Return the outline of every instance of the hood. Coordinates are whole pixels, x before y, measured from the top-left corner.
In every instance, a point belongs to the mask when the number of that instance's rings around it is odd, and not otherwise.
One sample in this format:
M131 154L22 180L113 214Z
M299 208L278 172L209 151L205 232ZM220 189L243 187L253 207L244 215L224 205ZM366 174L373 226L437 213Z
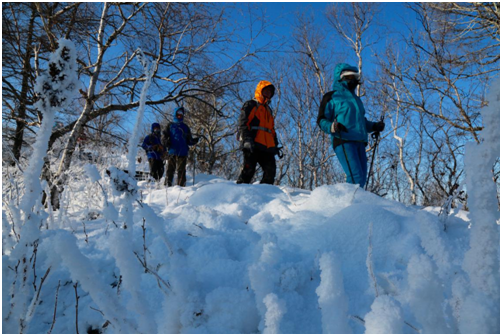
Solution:
M159 123L152 123L151 128L151 132L153 132L155 128L159 128L159 129L161 128Z
M184 117L185 112L186 112L184 108L182 107L178 107L174 109L173 116L173 120L176 124L177 123L184 121L181 119L181 120L176 117L176 113L177 115L178 111L181 111Z
M355 72L359 72L358 68L345 63L340 63L335 66L334 73L334 77L332 86L332 90L338 90L342 88L348 89L348 88L345 82L340 82L340 76L343 70L350 70Z
M265 99L262 95L261 93L264 88L268 86L272 86L273 87L273 91L275 94L275 87L268 81L260 81L257 86L255 92L255 98L260 104L264 104L265 103Z

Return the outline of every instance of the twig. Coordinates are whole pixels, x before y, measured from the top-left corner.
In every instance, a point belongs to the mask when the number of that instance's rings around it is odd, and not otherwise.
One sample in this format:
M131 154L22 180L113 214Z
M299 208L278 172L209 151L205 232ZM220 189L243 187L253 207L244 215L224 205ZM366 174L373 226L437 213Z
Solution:
M416 333L421 333L421 332L420 330L409 323L405 321L404 322L404 323L416 331L418 332Z
M352 197L351 204L352 204L355 198L357 192L359 188L359 187L360 186L356 185L353 196Z
M351 318L355 321L363 325L364 327L365 323L365 320L359 316L355 315L350 315L350 319Z
M146 234L145 219L143 216L142 232L143 230L143 257L145 272L146 273L148 272L147 265L146 255L147 251L146 242Z
M359 316L355 315L349 315L350 318L364 326L365 326L365 320ZM409 322L405 321L404 322L405 324L415 330L416 332L421 334L421 331L417 328L410 324Z
M53 321L50 330L49 329L48 334L51 334L55 324L56 320L56 316L58 300L58 294L60 286L60 281L59 279L55 299L55 306L54 310Z
M79 334L78 325L78 303L79 297L77 291L78 282L76 283L75 283L73 287L74 287L75 291L76 303L76 333Z
M94 308L91 306L89 308L98 312L101 313L102 316L104 316L104 314L101 310Z
M146 265L143 264L143 262L136 251L134 253L138 260L148 272L149 273L153 275L157 278L157 281L161 281L167 289L169 289L172 293L172 290L170 284L161 278L158 274L158 273L153 270Z
M120 286L122 282L122 274L121 276L120 274L119 279L117 286L117 295L120 295Z
M375 296L378 297L379 296L376 278L375 277L373 269L372 256L372 238L373 224L374 223L370 222L369 226L368 241L369 239L368 253L366 262L370 277L372 279L374 287L375 292Z
M202 231L203 229L204 228L200 225L193 223L191 224L201 229Z
M108 320L106 320L104 324L103 324L101 328L104 329L105 329L109 326L107 325L113 324ZM98 312L101 313L102 316L105 317L104 313L100 310L92 307L91 305L89 308Z
M51 265L47 270L45 274L41 279L40 281L40 285L38 290L35 302L38 302L42 287L44 282L48 276L50 272L51 268Z
M88 235L86 231L86 228L85 223L86 222L82 221L83 227L83 231L85 235L86 239L85 237L85 241L88 245Z
M38 241L37 239L34 243L33 253L32 257L33 261L32 270L33 268L33 273L34 277L33 282L34 291L37 291L36 281L37 277L36 272L36 260L38 248ZM31 259L30 260L31 262Z
M27 310L27 312L24 320L22 320L26 323L23 325L27 325L31 320L39 300L40 293L44 282L48 275L51 269L51 267L49 267L46 272L44 276L42 277L40 281L40 285L38 288L37 294L32 300Z
M181 193L182 190L180 186L180 188L178 196L176 203L177 206L178 204Z
M166 207L169 206L168 195L168 187L166 183L165 187L166 203ZM166 178L164 179L167 179L167 175Z

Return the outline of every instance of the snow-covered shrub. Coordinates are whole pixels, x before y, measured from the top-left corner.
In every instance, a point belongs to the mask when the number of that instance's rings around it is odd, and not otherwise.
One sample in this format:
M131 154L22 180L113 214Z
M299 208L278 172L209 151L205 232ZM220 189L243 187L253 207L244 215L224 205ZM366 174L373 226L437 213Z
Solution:
M371 306L371 310L365 317L366 334L383 334L402 333L403 331L404 322L402 310L400 305L396 300L389 296L384 295L376 298Z
M332 251L331 253L324 253L321 257L319 261L321 272L321 282L316 291L319 298L319 305L321 309L322 315L323 333L331 334L340 333L350 333L352 332L348 324L348 304L343 282L340 261Z

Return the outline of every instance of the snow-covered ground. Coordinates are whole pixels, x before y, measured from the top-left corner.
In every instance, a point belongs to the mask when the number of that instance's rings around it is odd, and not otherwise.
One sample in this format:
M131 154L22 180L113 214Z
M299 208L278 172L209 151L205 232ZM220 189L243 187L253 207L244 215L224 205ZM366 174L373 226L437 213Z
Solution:
M108 321L105 332L192 333L346 333L383 332L406 333L426 332L457 333L464 298L454 285L467 281L461 266L469 244L468 214L461 211L448 219L448 229L445 233L437 215L438 209L421 209L386 200L348 184L319 187L312 192L268 185L239 185L213 176L197 175L195 186L162 188L140 181L138 197L145 203L135 203L134 225L126 230L120 229L122 214L114 224L103 215L105 209L83 208L78 215L84 225L69 227L74 231L51 229L42 231L36 262L37 286L48 267L53 266L40 291L40 303L35 309L24 332L45 334L53 324L56 291L59 299L52 333L72 333L76 331L76 301L74 283L78 283L78 324L80 332L89 328L100 329ZM7 317L10 310L8 297L12 285L4 280L14 278L7 254L3 263L3 332L19 332L19 319ZM171 255L168 245L146 221L144 239L142 206L152 209L173 250ZM81 180L88 187L99 178L95 170L87 169L88 178ZM124 199L117 196L107 200L119 210ZM144 273L144 260L150 272Z
M497 82L490 92L490 105L481 111L486 126L480 134L484 143L468 145L465 158L469 213L456 210L439 220L437 208L422 209L387 200L348 184L321 186L311 192L270 185L242 185L213 176L197 175L194 185L167 189L136 180L115 167L99 167L74 160L60 199L61 207L56 212L42 206L42 190L49 191L46 182L39 179L54 111L49 105L40 106L44 116L28 167L22 174L4 166L2 222L2 327L4 333L79 333L96 331L110 333L469 333L500 333L500 233L496 186L491 179L491 168L500 151L500 88ZM66 82L42 76L38 79L49 96L68 103L76 85L69 74ZM138 117L129 148L127 168L134 173L140 116ZM64 71L74 71L74 56L64 59L60 48L53 57ZM73 48L72 44L61 40L61 47Z

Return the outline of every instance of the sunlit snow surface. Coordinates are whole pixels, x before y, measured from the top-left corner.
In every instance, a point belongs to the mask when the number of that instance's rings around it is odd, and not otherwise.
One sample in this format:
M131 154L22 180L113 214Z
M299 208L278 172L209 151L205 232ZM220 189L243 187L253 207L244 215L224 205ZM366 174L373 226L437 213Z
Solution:
M103 217L85 220L86 232L75 222L64 230L43 231L38 253L37 272L41 277L49 264L54 266L41 291L42 302L36 309L26 332L46 333L52 324L56 289L61 279L54 333L75 333L75 292L71 281L79 283L79 332L90 327L97 329L109 320L104 332L197 333L347 333L386 332L416 333L415 328L424 332L458 333L458 318L463 298L451 286L463 273L461 265L469 244L468 216L458 209L448 220L448 229L445 233L437 215L438 209L411 207L382 198L349 184L322 186L312 192L284 187L265 185L239 185L213 176L197 175L194 186L166 188L140 181L138 198L154 210L173 248L173 255L146 222L146 265L157 274L145 273L139 259L144 260L142 220L139 204L135 204L134 225L125 232ZM8 256L4 256L3 310L4 320L9 309L9 282L13 272L5 267ZM3 320L4 332L18 332L16 321ZM368 259L369 243L370 222L372 223L371 255ZM116 196L112 201L118 210L122 200ZM368 262L372 265L373 276L369 273ZM117 287L120 273L124 279ZM96 180L95 171L90 178Z

